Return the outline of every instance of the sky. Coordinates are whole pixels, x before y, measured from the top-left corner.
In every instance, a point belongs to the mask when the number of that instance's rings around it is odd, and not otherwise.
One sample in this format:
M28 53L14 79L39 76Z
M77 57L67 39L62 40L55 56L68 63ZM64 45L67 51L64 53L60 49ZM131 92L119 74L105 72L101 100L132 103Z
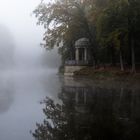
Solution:
M16 53L17 59L22 62L27 63L27 62L30 56L30 59L38 59L37 56L38 54L39 56L41 52L45 50L43 49L41 49L40 44L42 41L44 30L42 26L37 26L36 24L37 20L34 16L32 12L37 6L40 2L42 0L0 0L0 27L1 25L9 31L12 36L12 38L16 47ZM24 56L26 55L27 57ZM1 37L1 33L0 35Z
M32 12L35 8L40 2L40 0L0 0L0 24L5 25L12 33L15 40L18 45L21 44L19 45L25 44L23 45L29 44L29 41L32 44L38 43L41 41L43 30L41 27L37 26L36 25L36 20L32 14ZM29 40L30 39L32 40Z

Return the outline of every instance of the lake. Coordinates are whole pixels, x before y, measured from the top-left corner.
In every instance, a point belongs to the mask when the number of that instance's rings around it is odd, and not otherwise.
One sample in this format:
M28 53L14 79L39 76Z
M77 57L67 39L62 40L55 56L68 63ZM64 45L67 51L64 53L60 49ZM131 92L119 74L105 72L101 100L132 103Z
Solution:
M104 139L113 140L135 140L140 139L140 88L138 87L128 86L128 84L123 84L119 81L109 82L98 82L84 78L73 78L65 77L57 75L57 70L43 68L21 69L17 69L1 71L0 78L0 140L34 140L35 138L38 140L91 140L106 140Z
M17 69L1 71L0 78L0 139L3 140L33 140L32 135L31 137L30 130L31 130L35 128L35 123L43 120L42 106L40 105L40 101L47 96L48 96L54 99L57 98L57 94L59 86L58 77L57 79L56 71L54 70L44 69L38 68L34 69Z

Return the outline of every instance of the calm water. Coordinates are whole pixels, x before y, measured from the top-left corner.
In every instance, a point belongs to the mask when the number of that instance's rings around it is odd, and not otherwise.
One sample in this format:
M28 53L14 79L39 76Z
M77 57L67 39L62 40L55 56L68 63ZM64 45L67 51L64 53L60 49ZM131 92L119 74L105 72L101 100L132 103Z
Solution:
M0 76L0 140L33 140L33 138L31 134L30 135L30 130L35 129L35 123L38 122L42 121L43 118L42 107L39 102L44 98L47 96L52 97L50 98L56 99L57 96L56 96L59 90L59 86L58 79L56 75L56 71L43 68L37 69L25 69L24 70L20 69L5 71L1 71Z
M33 133L33 136L38 140L139 140L140 138L140 89L135 87L135 89L126 85L121 85L117 82L106 84L102 84L92 83L85 79L77 79L65 78L60 80L63 84L62 83L60 92L58 92L58 97L62 102L57 102L49 97L46 97L42 102L44 105L43 111L45 115L45 120L37 124L36 129Z
M140 139L140 89L136 88L134 89L130 87L119 85L114 85L114 86L92 83L85 79L79 80L68 78L58 77L55 70L39 68L37 69L25 69L23 70L19 69L8 71L1 71L0 78L0 140L34 140L36 136L39 140L107 140L127 140L131 139L135 140ZM34 138L32 135L30 131L32 131ZM44 104L40 104L41 101ZM38 124L36 127L36 121Z

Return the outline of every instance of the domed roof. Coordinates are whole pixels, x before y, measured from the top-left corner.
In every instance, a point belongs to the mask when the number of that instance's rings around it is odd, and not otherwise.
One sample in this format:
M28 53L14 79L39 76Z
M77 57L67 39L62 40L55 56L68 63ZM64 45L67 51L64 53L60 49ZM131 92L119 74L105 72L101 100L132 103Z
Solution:
M82 38L78 39L75 43L75 47L80 48L85 47L89 47L90 45L89 39L87 38Z

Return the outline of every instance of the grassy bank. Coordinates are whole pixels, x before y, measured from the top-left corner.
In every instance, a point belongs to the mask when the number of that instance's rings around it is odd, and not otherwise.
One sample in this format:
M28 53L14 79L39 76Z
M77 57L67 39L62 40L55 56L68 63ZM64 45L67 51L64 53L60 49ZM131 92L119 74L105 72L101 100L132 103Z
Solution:
M132 80L136 81L139 81L140 83L140 74L139 72L135 73L131 73L131 71L129 70L121 71L119 68L115 67L101 68L95 69L92 67L87 67L85 68L75 72L74 75L76 76L80 76L87 77L93 79L104 79L102 80L109 79L113 79L127 81L131 81L129 80L134 81Z

